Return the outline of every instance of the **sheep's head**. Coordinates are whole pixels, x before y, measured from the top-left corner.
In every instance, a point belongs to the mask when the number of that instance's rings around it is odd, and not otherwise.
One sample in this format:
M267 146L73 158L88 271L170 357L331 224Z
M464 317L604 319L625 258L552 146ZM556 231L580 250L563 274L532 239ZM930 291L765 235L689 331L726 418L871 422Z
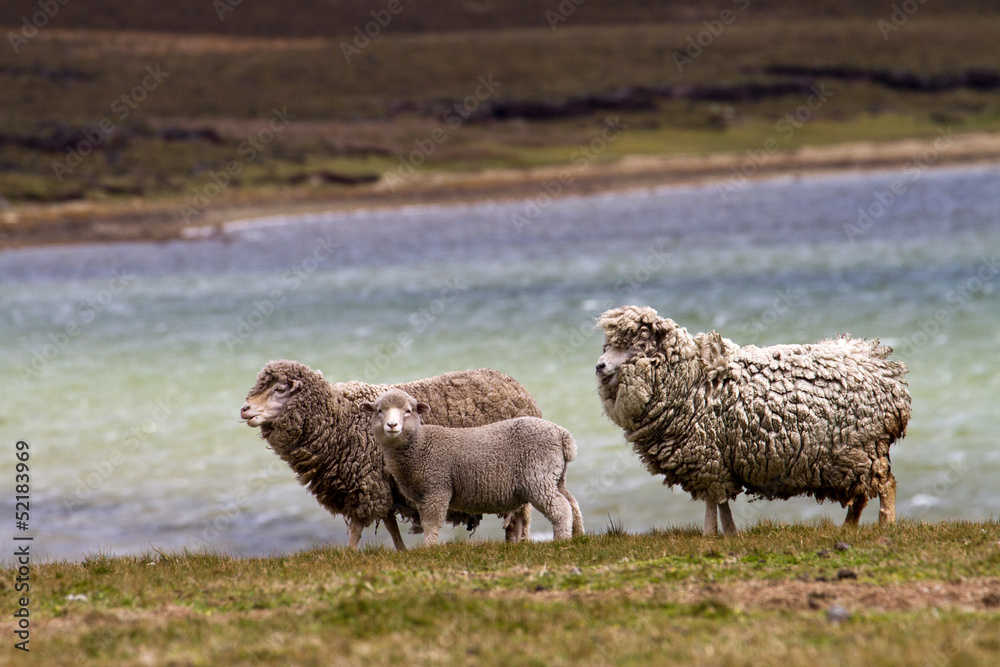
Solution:
M360 404L361 410L372 415L372 433L380 444L390 446L398 445L408 440L408 435L420 426L420 416L429 412L430 406L426 403L419 401L404 391L396 389L391 389L382 394L373 402L364 402Z
M626 349L605 344L602 356L599 359L595 369L599 395L603 401L614 400L619 386L620 380L619 372L622 365L634 356L635 350L631 348Z
M260 372L256 383L248 393L239 415L251 427L260 427L261 438L268 439L273 446L276 441L294 441L313 425L309 422L328 411L314 409L305 397L309 396L313 398L331 393L321 373L295 361L280 360L269 362Z
M598 389L606 414L629 433L639 428L655 415L663 411L672 400L684 400L691 388L707 376L709 355L701 349L702 345L683 328L670 319L660 317L654 309L647 307L626 306L604 312L598 319L598 326L604 330L605 340L604 351L596 367Z

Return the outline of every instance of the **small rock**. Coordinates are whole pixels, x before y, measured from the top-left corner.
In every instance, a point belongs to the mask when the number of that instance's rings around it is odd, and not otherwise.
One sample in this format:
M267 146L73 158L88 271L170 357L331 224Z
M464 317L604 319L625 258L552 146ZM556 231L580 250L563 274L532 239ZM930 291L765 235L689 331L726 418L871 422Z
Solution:
M808 582L812 581L812 577L806 572L802 572L795 578L799 581L804 582Z
M832 557L830 551L826 549L823 549L817 552L817 556L824 559Z
M851 616L847 609L840 605L834 605L829 608L826 616L827 620L832 623L841 623L848 620Z
M89 597L84 594L70 594L65 597L66 601L71 601L89 602Z
M578 567L573 567L570 571L571 574L578 575L582 574L582 570Z
M995 608L1000 607L1000 595L996 592L990 592L985 595L982 599L982 603L987 607L991 608Z
M834 549L838 551L846 551L852 548L850 545L844 542L838 542L834 544Z
M847 568L843 568L838 571L837 576L837 580L852 579L859 579L857 573L853 570Z

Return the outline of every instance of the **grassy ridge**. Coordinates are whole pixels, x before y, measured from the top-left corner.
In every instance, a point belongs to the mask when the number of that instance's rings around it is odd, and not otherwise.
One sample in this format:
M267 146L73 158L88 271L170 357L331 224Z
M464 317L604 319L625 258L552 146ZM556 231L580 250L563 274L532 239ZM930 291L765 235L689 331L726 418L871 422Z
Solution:
M498 3L457 1L407 9L348 62L341 43L378 2L302 2L294 13L271 3L242 3L220 22L209 2L172 5L87 3L68 3L28 44L0 51L0 203L163 201L175 220L213 184L212 177L234 159L240 167L209 206L238 200L244 191L261 195L289 191L312 197L341 198L354 182L364 183L416 161L421 174L567 164L576 150L599 137L607 115L617 116L627 131L596 158L608 162L627 155L758 151L772 137L787 151L810 145L934 136L943 127L959 132L1000 132L1000 92L962 87L930 93L894 89L871 81L810 77L805 81L830 95L790 137L777 133L775 125L810 101L807 92L724 101L664 96L644 106L547 119L456 120L454 104L529 103L561 104L594 95L606 98L641 87L741 86L791 81L797 78L768 72L773 65L855 67L930 76L996 68L1000 7L986 2L926 3L888 36L877 23L891 19L893 3L770 0L690 3L584 3L552 31L543 13L559 8L559 2ZM265 130L275 109L286 110L294 120L246 160L240 146ZM0 20L14 28L37 3L3 3ZM723 31L711 34L703 21L716 21L724 8L734 13ZM483 76L499 83L486 99L473 99ZM113 126L92 149L86 141L103 124ZM5 233L15 232L20 213L4 214ZM155 86L147 86L149 68L167 73ZM695 55L678 65L678 53ZM707 45L692 51L695 38Z
M401 554L378 548L354 552L340 548L321 548L293 555L256 559L200 554L155 554L118 558L96 555L79 564L47 563L32 572L32 647L47 664L137 664L151 658L160 663L432 664L629 664L670 661L683 664L784 665L881 664L996 664L1000 647L1000 526L995 522L903 523L845 531L831 524L782 526L764 522L733 538L703 539L693 530L670 530L630 536L613 530L564 543L504 544L465 541ZM841 621L828 616L837 605L850 616ZM14 571L5 569L2 580L6 591Z

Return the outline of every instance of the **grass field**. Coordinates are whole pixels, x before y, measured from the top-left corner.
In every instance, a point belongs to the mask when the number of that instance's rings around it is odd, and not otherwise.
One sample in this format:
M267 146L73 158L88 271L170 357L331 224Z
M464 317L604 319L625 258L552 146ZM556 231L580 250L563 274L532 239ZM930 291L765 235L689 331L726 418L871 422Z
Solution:
M995 665L1000 658L1000 526L995 522L902 523L845 530L831 524L797 525L760 524L733 538L702 538L695 529L668 529L632 536L612 527L570 542L518 544L468 541L398 553L379 547L358 552L330 547L269 558L243 558L224 555L151 553L127 557L91 556L80 563L44 563L31 566L31 657L51 665L128 664L516 664L651 664L824 666L829 665ZM0 581L5 611L11 608L15 570L7 566Z
M1000 88L961 86L917 92L871 80L774 73L773 66L844 68L906 73L918 78L996 72L1000 9L974 1L925 6L895 26L890 3L794 3L774 2L620 3L614 11L585 4L553 29L544 14L559 3L518 2L519 13L500 3L458 3L452 12L407 10L348 60L356 4L325 12L317 25L342 16L339 29L296 31L261 8L241 7L224 21L204 20L192 9L184 26L174 17L120 15L69 4L26 44L0 51L0 195L9 203L135 200L175 202L178 213L231 167L225 190L329 192L335 198L342 189L409 167L428 173L565 164L578 149L597 140L607 117L616 117L627 131L599 157L605 162L633 154L661 155L742 152L775 137L784 151L811 145L932 136L943 127L962 132L1000 132ZM597 98L603 102L588 111L544 117L493 114L489 109L544 105L559 109ZM746 86L791 85L793 93L740 96ZM671 92L626 104L636 89ZM706 87L728 89L735 97L693 94ZM18 7L5 5L4 22L16 27ZM290 119L277 133L268 128L277 112Z

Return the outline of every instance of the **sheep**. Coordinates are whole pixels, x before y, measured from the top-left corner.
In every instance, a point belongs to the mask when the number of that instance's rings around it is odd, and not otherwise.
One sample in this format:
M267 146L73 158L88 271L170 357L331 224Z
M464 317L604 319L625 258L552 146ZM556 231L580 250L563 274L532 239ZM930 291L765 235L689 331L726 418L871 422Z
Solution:
M304 363L279 359L265 364L241 409L241 417L251 427L260 427L260 436L288 464L321 505L334 514L344 514L350 530L349 545L357 549L364 527L383 521L397 550L406 550L394 513L412 521L415 534L421 531L418 514L404 499L385 470L381 450L371 433L368 416L362 413L359 403L379 397L390 385L373 385L358 381L331 384ZM458 426L473 426L518 416L541 417L537 404L527 389L510 377L492 369L449 372L438 376L397 385L435 407L434 423ZM531 506L522 503L505 521L507 541L517 541L529 535ZM454 524L465 523L470 531L478 525L481 516L453 513L447 519Z
M509 512L527 502L536 507L553 524L554 538L560 540L583 534L582 516L577 502L565 487L566 465L576 457L577 445L567 430L551 422L536 417L522 417L469 428L452 428L421 423L421 417L431 414L430 406L398 388L382 394L375 402L363 402L360 409L371 414L372 433L381 446L387 467L403 495L417 507L425 533L424 546L435 545L447 510L476 514Z
M742 491L763 499L784 499L804 494L850 506L844 526L856 526L869 499L880 496L879 524L894 522L896 482L890 467L889 447L904 436L912 407L902 362L886 360L892 350L875 340L854 339L847 335L810 344L740 347L716 332L691 336L685 329L648 307L626 306L604 312L597 320L605 335L604 351L596 367L598 390L607 417L622 429L650 473L663 475L665 484L678 486L706 504L703 535L718 534L717 509L725 534L737 532L728 503Z

